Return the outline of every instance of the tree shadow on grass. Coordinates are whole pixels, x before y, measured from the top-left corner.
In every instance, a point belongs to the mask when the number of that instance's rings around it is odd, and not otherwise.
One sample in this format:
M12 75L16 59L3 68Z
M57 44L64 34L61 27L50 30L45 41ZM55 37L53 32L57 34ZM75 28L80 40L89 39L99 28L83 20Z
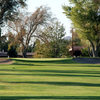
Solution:
M21 76L44 76L57 77L100 77L100 76L96 75L77 75L63 74L46 74L48 73L44 74L45 73L41 74L43 73L39 74L34 74L36 73L31 74L30 72L30 74L24 73L26 74L22 73L24 74L18 73L19 74L15 73L0 73L0 75L8 75L12 76L10 75Z
M24 66L33 66L36 65L38 63L38 65L37 66L47 66L48 65L48 66L50 66L50 64L52 64L52 66L55 66L55 65L53 65L53 64L58 64L57 66L59 67L59 66L63 66L63 67L100 67L100 65L99 64L97 65L97 64L79 64L79 63L77 63L71 59L62 59L62 60L60 60L58 59L58 60L34 60L34 59L33 60L29 60L29 59L13 59L15 61L15 63L13 63L12 65L24 65ZM66 64L71 64L71 65L68 66L68 65L66 66ZM75 65L72 65L72 64L75 64ZM63 65L61 65L62 63ZM47 64L47 65L44 65ZM49 64L49 65L48 64ZM60 64L60 65L59 64ZM65 64L65 65L64 65Z
M18 63L16 62L10 65L15 65L28 66L45 66L43 65L37 64L39 65L32 63Z
M83 68L87 67L91 68L92 67L100 67L100 65L92 64L93 65L89 64L80 64L82 65L78 64L73 65L73 63L60 63L55 66L60 67L85 67ZM44 63L43 65L43 62L38 64L31 62L32 63L27 62L29 63L21 62L16 63L18 62L16 62L10 65L15 65L28 66L49 66L47 67L51 66L49 67L54 66L56 65L53 63L51 65L49 61L49 64ZM71 65L66 65L66 64L70 64Z
M14 84L12 83L17 84L39 84L43 85L41 84L47 85L45 84L50 85L63 86L87 86L90 87L88 86L93 87L100 87L100 84L96 83L89 83L75 82L55 82L41 81L24 81L22 82L18 81L14 82L12 81L7 82L3 81L3 83L7 83Z
M48 100L46 99L55 100L53 99L57 100L55 99L64 100L62 99L69 100L100 100L100 96L0 96L0 100L25 100L23 99L27 100L25 99L30 100L31 98L31 100L35 99L34 100L38 99L42 100L43 99Z
M70 67L100 67L100 64L77 64L73 66Z
M41 72L45 73L43 72L54 73L67 73L65 74L69 73L73 73L74 75L74 73L81 74L96 74L100 75L100 71L84 71L70 70L29 70L25 69L27 70L19 69L14 68L16 69L11 68L13 69L0 69L0 71L9 71L22 72L39 72L43 73Z
M14 63L11 65L16 65L27 66L36 66L34 64L30 64L20 63Z

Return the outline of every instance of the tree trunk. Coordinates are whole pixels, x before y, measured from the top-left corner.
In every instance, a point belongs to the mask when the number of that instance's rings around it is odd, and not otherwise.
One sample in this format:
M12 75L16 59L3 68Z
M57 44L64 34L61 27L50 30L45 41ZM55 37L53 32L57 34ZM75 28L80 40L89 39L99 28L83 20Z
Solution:
M24 47L22 51L22 54L23 58L27 58L27 54L26 56L27 52L27 51L25 47Z
M1 50L1 37L2 39L1 34L1 27L0 30L0 52Z
M91 43L92 51L92 56L94 57L98 57L99 49L99 48L98 44L94 45L93 42L89 42Z
M27 58L25 50L22 54L23 54L23 58Z
M96 57L99 57L99 50L100 46L97 44L95 53Z
M95 48L93 44L91 45L92 47L92 56L95 57L96 57L95 52Z

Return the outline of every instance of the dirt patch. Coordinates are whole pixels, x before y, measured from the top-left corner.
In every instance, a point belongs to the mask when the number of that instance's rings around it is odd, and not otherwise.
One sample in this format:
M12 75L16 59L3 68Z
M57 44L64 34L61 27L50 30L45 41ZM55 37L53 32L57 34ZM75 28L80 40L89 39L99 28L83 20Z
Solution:
M0 58L0 64L12 64L14 62L10 59L8 59Z
M100 58L73 58L74 61L78 63L83 63L86 64L84 63L89 64L100 64Z

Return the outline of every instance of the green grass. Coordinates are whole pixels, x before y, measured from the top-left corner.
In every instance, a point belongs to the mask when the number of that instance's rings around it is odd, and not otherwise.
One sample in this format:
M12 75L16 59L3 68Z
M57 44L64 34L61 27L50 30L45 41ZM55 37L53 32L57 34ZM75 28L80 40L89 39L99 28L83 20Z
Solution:
M13 59L15 62L11 65L4 65L0 64L0 100L100 100L100 65L98 64L79 64L72 61L72 59L23 59L19 58L21 59Z

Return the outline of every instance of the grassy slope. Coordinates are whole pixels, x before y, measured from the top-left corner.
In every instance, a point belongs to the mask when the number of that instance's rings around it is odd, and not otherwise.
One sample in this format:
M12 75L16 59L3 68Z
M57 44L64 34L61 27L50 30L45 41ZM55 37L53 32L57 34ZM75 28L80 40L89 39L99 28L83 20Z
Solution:
M65 100L63 99L72 100L100 100L100 65L92 64L78 64L74 63L71 59L21 59L14 59L15 61L15 63L11 65L0 65L0 100L41 100L39 99L46 100Z

